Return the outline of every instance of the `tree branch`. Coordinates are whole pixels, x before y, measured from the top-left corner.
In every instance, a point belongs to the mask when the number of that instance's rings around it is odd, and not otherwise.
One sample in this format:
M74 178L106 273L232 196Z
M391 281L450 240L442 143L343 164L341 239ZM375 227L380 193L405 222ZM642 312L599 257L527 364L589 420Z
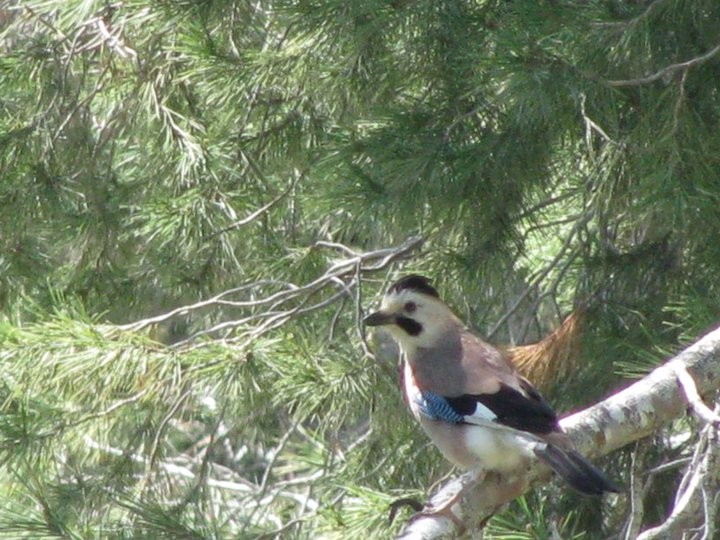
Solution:
M698 391L694 380L685 367L678 365L675 371L678 381L684 393L686 399L688 403L692 408L696 415L706 422L720 425L720 416L711 410L703 401Z
M677 493L673 510L664 522L657 526L649 529L637 536L637 540L659 540L667 538L678 538L683 537L683 533L691 528L701 528L705 531L702 538L712 538L714 526L715 499L720 483L720 449L718 443L718 433L713 424L709 423L704 428L692 461Z
M688 404L682 389L678 384L677 372L681 369L691 373L698 391L702 393L720 388L720 328L712 331L640 380L593 406L562 419L560 424L572 439L580 452L590 457L601 456L651 434L664 425L684 414ZM469 530L479 530L493 513L531 486L547 482L550 477L546 469L537 462L528 470L519 470L515 477L491 475L484 481L468 490L451 510ZM451 538L456 534L456 527L450 519L445 517L421 515L409 523L399 537L405 540ZM429 505L436 505L460 488L474 483L471 473L449 482L430 498Z
M267 307L264 311L254 312L244 318L222 322L208 329L201 330L187 339L173 345L177 348L184 345L200 336L219 331L238 327L260 319L264 324L270 322L270 329L276 323L281 324L293 316L324 307L341 297L351 296L351 288L343 281L349 277L354 285L358 286L359 271L364 274L382 270L394 261L406 258L421 247L424 240L419 236L412 236L400 245L366 252L357 252L341 244L319 241L312 247L339 249L352 256L334 261L324 274L310 282L300 286L275 280L265 280L249 283L224 291L209 299L182 306L160 315L118 326L120 330L139 331L151 325L163 322L178 316L183 316L195 311L220 305L251 309ZM306 307L297 304L298 298L307 303L311 295L331 286L340 287L340 291L333 296L330 302L326 299ZM281 286L281 290L269 295L263 295L264 287L276 287ZM241 293L251 298L247 300L233 300L229 299ZM282 310L283 305L292 305ZM252 337L257 336L257 328ZM263 326L262 331L268 329Z
M606 81L609 86L614 87L640 86L654 82L677 71L686 70L709 60L720 52L720 45L717 45L705 54L691 59L687 61L669 65L649 76L626 80L610 80Z
M223 228L208 235L207 238L211 238L232 231L250 223L271 209L289 194L295 187L298 183L299 177L297 177L289 184L287 188L274 198L264 205L254 211L245 217Z

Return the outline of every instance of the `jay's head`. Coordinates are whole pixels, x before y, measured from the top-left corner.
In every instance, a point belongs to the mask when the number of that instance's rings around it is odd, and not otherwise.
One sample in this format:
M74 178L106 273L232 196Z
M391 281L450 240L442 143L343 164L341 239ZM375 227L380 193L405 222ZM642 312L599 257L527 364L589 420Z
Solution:
M441 301L437 292L428 278L417 275L408 275L394 283L384 296L380 309L365 318L364 323L368 326L382 326L395 338L406 351L422 347L431 347L449 330L458 327L460 323L446 304Z

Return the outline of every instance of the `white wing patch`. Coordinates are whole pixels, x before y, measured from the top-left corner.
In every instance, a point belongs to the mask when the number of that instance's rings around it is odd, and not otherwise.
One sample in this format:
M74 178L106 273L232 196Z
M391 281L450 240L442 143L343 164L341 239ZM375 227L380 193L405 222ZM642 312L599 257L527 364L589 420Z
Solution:
M475 419L479 419L487 421L492 421L496 419L497 415L490 409L481 403L477 401L475 410L472 415L468 416L466 415L465 417L467 421L471 422Z

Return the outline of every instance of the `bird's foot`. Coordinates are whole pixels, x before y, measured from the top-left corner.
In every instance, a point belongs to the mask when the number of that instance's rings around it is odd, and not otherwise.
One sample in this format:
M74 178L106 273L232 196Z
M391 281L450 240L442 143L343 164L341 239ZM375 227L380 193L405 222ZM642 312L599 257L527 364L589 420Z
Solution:
M436 518L443 517L451 521L458 529L461 534L465 529L465 523L453 512L452 508L458 501L461 495L459 494L452 497L449 501L445 502L438 506L428 506L413 516L413 519L418 519L424 517Z
M458 491L439 504L432 504L427 506L421 511L416 514L413 519L424 517L442 517L446 518L454 523L461 533L466 527L465 523L452 510L455 505L471 490L484 480L486 475L485 471L478 470L473 473L473 477L463 483Z
M407 506L411 508L417 513L423 511L424 506L421 502L416 499L410 498L402 498L392 502L390 505L388 518L389 524L392 524L400 508Z

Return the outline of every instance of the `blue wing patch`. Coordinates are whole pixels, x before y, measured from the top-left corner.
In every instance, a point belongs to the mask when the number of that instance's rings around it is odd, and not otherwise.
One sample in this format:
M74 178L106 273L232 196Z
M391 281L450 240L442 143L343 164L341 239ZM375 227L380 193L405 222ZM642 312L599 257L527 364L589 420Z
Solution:
M444 421L450 423L456 424L465 422L464 416L455 411L451 404L443 397L435 393L428 391L424 391L416 400L420 413L424 416L430 419Z

